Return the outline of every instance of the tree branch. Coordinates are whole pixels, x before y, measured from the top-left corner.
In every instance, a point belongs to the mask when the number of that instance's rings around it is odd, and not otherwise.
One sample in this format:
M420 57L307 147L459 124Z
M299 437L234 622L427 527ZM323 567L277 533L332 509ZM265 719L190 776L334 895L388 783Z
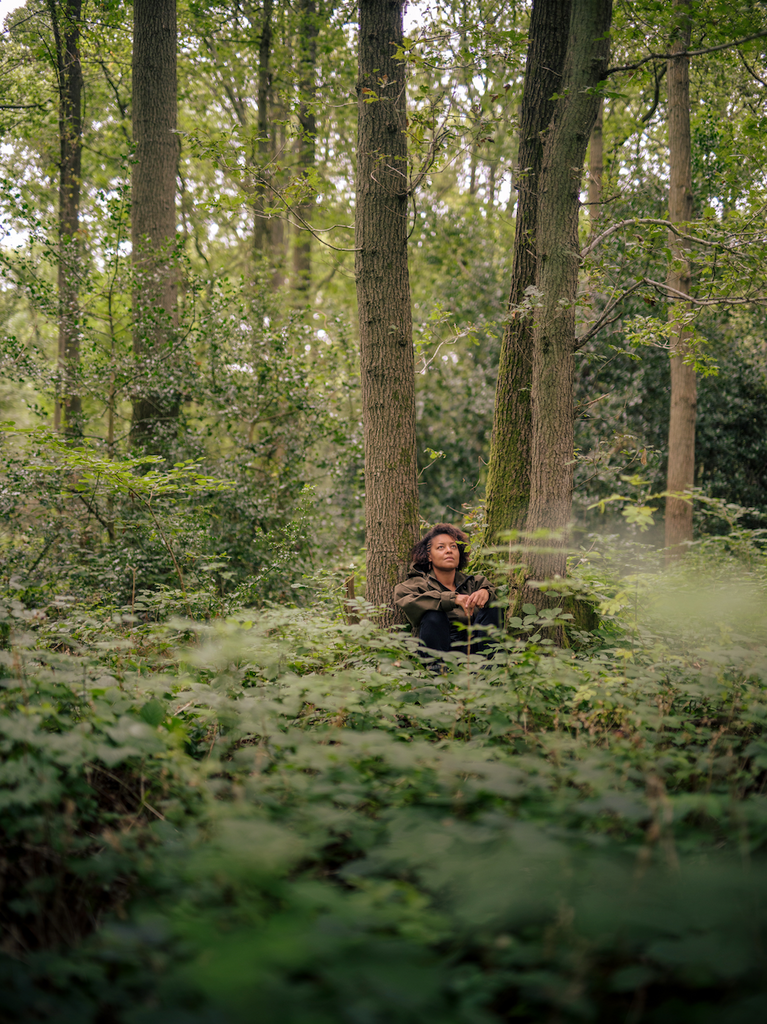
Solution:
M612 300L607 305L600 316L586 333L576 340L574 351L578 351L580 349L605 326L619 319L619 315L610 319L610 315L621 302L645 283L645 279L641 279Z
M739 46L744 43L767 36L767 29L742 38L702 49L682 51L677 53L666 53L660 54L652 53L636 63L607 69L605 76L622 72L636 70L652 60L669 60L673 58L698 56L720 51L726 49Z
M611 236L624 228L648 224L665 227L681 239L697 243L708 247L717 248L730 252L738 251L719 241L713 241L688 234L679 230L678 226L667 220L652 218L631 218L614 224L599 235L581 251L581 259L585 259L589 255L604 241Z
M666 73L667 65L663 65L659 75L657 68L654 69L655 84L653 102L649 110L641 119L640 123L648 123L654 114L658 106L660 97L660 85L662 80Z
M280 192L269 182L259 176L257 179L258 183L267 187L283 204L288 212L298 220L302 226L311 233L314 238L322 244L336 251L343 252L353 252L360 251L360 247L352 247L348 248L335 246L320 237L314 229L297 213Z
M698 306L745 305L756 303L767 303L767 296L724 296L707 299L699 299L686 293L673 288L665 283L658 282L648 278L643 278L641 282L657 289L667 298L673 298L682 300Z
M763 86L767 87L767 81L760 77L752 67L748 63L738 48L737 52L739 57L749 74L758 82Z

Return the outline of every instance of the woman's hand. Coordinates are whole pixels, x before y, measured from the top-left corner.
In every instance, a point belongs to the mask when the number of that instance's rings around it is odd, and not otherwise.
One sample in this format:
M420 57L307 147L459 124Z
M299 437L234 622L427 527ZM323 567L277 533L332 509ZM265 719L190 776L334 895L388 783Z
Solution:
M456 594L456 603L462 607L469 619L476 608L484 607L490 599L490 595L487 589L483 588L469 595Z

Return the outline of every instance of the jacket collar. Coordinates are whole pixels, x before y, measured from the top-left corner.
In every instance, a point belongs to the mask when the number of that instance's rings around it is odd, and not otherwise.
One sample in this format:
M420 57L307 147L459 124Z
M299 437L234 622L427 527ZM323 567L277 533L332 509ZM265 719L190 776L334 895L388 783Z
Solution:
M467 578L468 578L466 574L459 570L456 570L455 577L455 586L456 592L460 587ZM445 590L449 589L438 580L436 576L431 572L426 572L421 574L426 578L427 578L435 582L440 587Z

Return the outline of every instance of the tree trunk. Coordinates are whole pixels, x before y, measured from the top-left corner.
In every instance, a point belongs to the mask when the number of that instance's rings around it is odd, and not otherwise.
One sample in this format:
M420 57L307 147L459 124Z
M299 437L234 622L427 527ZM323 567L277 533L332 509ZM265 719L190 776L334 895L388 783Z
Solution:
M296 141L296 155L299 175L306 180L315 163L316 117L314 107L316 88L315 82L318 26L315 0L301 0L300 9L298 46L300 59L298 120L300 125L300 133ZM311 285L311 235L299 221L298 231L293 250L293 289L297 305L305 305ZM297 211L302 221L311 223L313 204L310 193L298 204Z
M671 339L671 390L668 457L667 490L679 492L694 485L695 433L697 390L695 369L684 364L684 356L689 352L688 335L681 321L689 311L689 304L672 297L674 292L670 291L668 320L675 326ZM689 57L671 57L667 65L669 158L670 162L669 201L669 220L676 224L688 224L693 213L689 86ZM676 498L666 498L665 541L669 560L678 557L684 550L678 546L692 539L692 503ZM669 232L670 263L667 275L669 289L689 295L691 275L688 243ZM676 31L671 53L689 50L691 32L690 0L674 0Z
M523 97L520 114L518 167L515 182L518 193L511 287L508 305L509 319L505 327L500 356L486 497L487 522L485 542L492 545L501 531L523 527L528 508L530 488L531 426L530 392L532 376L533 316L521 314L517 308L536 282L536 233L538 202L538 183L543 157L543 138L556 106L551 97L561 90L568 35L570 0L533 0Z
M602 190L603 164L603 102L600 98L599 111L591 135L589 146L588 204L590 233L595 236L600 213Z
M271 73L270 66L272 39L272 0L264 0L259 48L258 94L257 100L258 120L258 173L262 183L257 187L254 208L254 247L257 253L266 255L269 249L270 227L264 212L264 207L271 199L268 186L270 180L269 167L269 103L271 88Z
M543 529L557 532L558 539L547 538L542 548L532 547L526 559L530 578L539 581L566 574L566 533L572 513L572 468L574 440L573 376L575 337L575 308L579 270L578 219L582 171L590 135L597 116L600 97L596 91L607 67L612 0L572 0L569 39L560 98L546 136L539 188L536 247L538 300L533 333L531 496L527 525L528 533ZM525 587L524 598L541 607L547 603L538 588Z
M166 451L165 442L174 434L180 406L179 388L174 379L174 316L177 286L174 265L176 179L178 166L179 144L176 128L177 107L176 64L176 0L134 0L133 77L133 131L135 158L132 180L132 246L135 281L133 343L134 355L146 383L133 403L131 444L158 453Z
M58 335L58 362L61 379L61 392L57 396L54 409L55 428L72 437L82 432L81 414L82 408L77 379L80 365L80 333L78 309L78 283L80 268L79 222L82 144L82 72L79 50L79 38L81 18L81 0L65 0L57 6L56 0L47 0L49 9L56 53L59 111L60 166L59 171Z
M394 59L395 48L403 39L402 19L404 0L359 0L358 144L355 219L356 271L365 452L367 572L367 601L391 606L393 588L407 573L411 549L418 538L418 499L416 465L415 393L410 290L407 257L408 201L405 64ZM385 621L395 621L396 615L391 608Z

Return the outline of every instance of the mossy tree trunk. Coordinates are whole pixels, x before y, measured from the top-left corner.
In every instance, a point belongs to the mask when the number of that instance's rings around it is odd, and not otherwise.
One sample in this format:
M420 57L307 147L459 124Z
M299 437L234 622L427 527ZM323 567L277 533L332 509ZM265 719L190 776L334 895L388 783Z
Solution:
M366 599L378 605L391 605L393 586L407 575L410 551L418 536L418 505L415 414L415 374L407 251L409 180L407 162L405 65L393 56L403 37L403 0L359 0L358 134L355 226L356 266L365 457L367 576ZM393 622L397 614L391 609L385 619Z
M538 208L538 183L542 165L545 134L554 113L556 102L552 97L560 92L569 31L570 0L534 0L531 16L524 86L520 115L518 168L514 179L518 193L511 284L508 306L509 319L505 327L500 356L486 497L487 524L485 542L492 545L501 532L523 527L527 514L530 494L532 349L533 343L533 319L518 309L536 283L537 264L536 247Z
M532 411L531 484L527 532L543 529L557 533L557 540L550 538L539 547L532 545L526 557L528 580L541 581L566 574L567 529L572 515L572 467L574 443L574 382L575 310L579 272L578 219L583 168L590 136L599 110L599 87L607 67L612 0L572 0L567 53L559 99L546 137L539 186L536 241L536 270L537 306L534 318L531 403ZM548 603L539 589L526 585L521 596L540 608Z

